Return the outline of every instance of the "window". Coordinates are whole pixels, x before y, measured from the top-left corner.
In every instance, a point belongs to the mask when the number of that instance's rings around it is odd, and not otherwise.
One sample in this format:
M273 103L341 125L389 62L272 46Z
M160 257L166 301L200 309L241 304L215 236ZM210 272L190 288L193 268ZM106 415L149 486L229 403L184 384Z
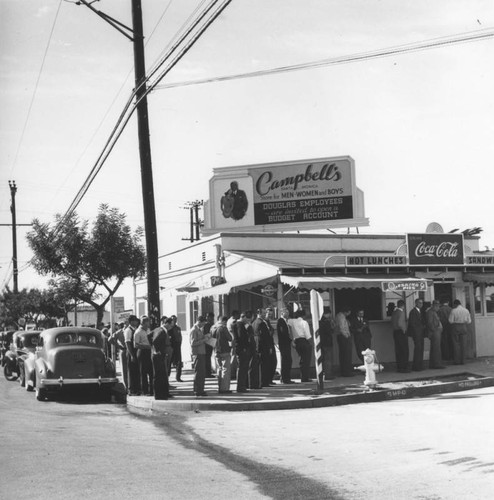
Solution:
M347 289L335 290L335 313L340 312L342 307L348 306L353 311L360 309L364 310L365 317L370 320L379 320L383 319L383 294L380 288L372 288L368 289Z
M483 304L482 297L482 288L480 285L476 285L474 288L475 314L482 314L482 302Z
M145 314L146 303L145 302L141 302L139 303L138 304L138 316L140 317Z
M494 286L486 286L485 289L485 295L486 313L489 314L494 314Z
M189 315L190 325L192 325L196 322L198 315L199 317L199 312L198 308L199 306L199 302L197 301L191 301L189 304Z

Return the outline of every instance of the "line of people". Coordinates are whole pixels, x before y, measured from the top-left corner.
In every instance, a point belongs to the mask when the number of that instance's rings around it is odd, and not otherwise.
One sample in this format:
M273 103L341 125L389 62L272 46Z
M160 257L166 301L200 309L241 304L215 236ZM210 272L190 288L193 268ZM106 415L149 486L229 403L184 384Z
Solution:
M303 310L296 311L291 319L288 307L283 309L274 329L274 312L272 308L257 309L255 316L252 311L233 311L230 317L220 315L215 323L213 313L198 317L189 334L194 375L194 395L205 396L205 378L214 377L212 358L214 357L219 394L231 393L231 382L236 379L236 392L240 393L273 385L277 367L276 338L281 360L280 379L281 384L292 384L292 346L299 355L300 380L309 383L313 346L312 334ZM129 395L154 395L156 399L171 399L169 380L171 369L175 366L177 382L182 382L181 375L183 366L181 349L182 335L176 316L161 317L161 326L151 331L148 318L131 315L127 325L121 324L108 341L116 346L121 363L124 383ZM466 325L471 321L469 312L456 300L452 309L435 301L423 315L423 301L418 298L407 319L404 310L405 302L399 300L391 315L397 367L399 372L409 372L408 336L413 339L414 347L412 369L418 371L423 370L424 338L430 339L430 368L442 368L441 345L445 329L452 338L455 363L464 363ZM371 347L372 334L363 309L358 309L352 315L350 307L343 307L334 318L329 307L325 307L319 323L319 334L323 366L324 380L334 379L334 338L338 344L340 375L346 377L355 375L352 359L354 346L358 357L363 364L362 352Z
M176 382L182 382L181 376L183 366L181 349L182 339L182 333L175 314L169 317L163 316L159 327L151 330L148 316L143 316L139 319L134 315L130 315L127 324L121 322L117 331L110 336L109 343L116 346L121 364L123 381L129 395L154 395L156 399L171 399L169 380L172 367L175 367L176 377Z
M256 316L250 310L240 314L234 310L230 318L221 315L214 324L211 312L207 317L199 316L190 334L194 375L194 392L196 396L206 396L205 388L205 379L213 376L211 357L215 357L217 370L218 392L222 394L231 393L231 380L236 378L237 383L236 388L237 393L244 393L251 389L257 389L273 386L277 368L276 337L281 358L280 377L280 384L292 384L292 346L299 354L300 382L311 382L310 376L313 342L310 328L305 318L305 312L301 309L295 312L292 319L288 308L282 308L280 316L276 323L276 336L273 326L274 312L272 308L257 309ZM319 326L319 332L323 362L324 379L334 380L333 352L333 339L336 335L339 346L341 375L346 376L353 376L352 351L354 343L360 359L363 363L362 351L371 347L371 334L368 322L364 317L364 310L358 310L352 316L349 309L344 309L334 320L329 307L325 307Z
M416 299L414 306L406 319L405 304L404 300L398 300L396 308L392 311L391 321L393 332L397 368L397 372L406 373L412 371L422 371L424 367L424 342L427 337L430 342L429 369L440 369L444 368L442 351L452 343L453 359L455 364L464 364L467 333L471 318L469 311L457 299L453 303L452 309L446 300L442 304L437 300L433 300L432 304L424 313L423 308L424 304L422 299ZM409 367L409 336L413 341L413 358L411 371Z

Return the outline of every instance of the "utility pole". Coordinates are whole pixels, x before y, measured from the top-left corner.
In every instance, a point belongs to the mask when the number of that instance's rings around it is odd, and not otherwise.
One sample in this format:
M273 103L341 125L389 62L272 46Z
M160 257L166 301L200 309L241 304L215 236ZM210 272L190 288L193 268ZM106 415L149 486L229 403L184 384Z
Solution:
M145 67L141 0L132 0L132 11L133 25L132 29L108 15L95 9L92 5L96 0L77 0L76 5L84 5L133 42L134 48L134 57L138 130L144 214L147 252L148 312L152 328L159 325L160 317L158 251L155 207L148 120L147 91ZM232 0L224 0L197 31L190 41L168 68L167 73L181 59L194 44L208 27L221 13ZM216 7L217 2L213 2L193 24L194 28L198 26L199 20ZM197 220L196 236L199 237L199 220ZM161 75L155 84L164 77L166 73ZM193 31L189 30L187 35Z
M148 111L143 28L142 19L142 9L141 0L132 0L132 15L133 25L132 29L108 15L92 7L92 2L85 0L79 0L78 4L84 5L133 42L134 54L134 66L136 93L135 97L137 105L138 134L141 174L141 178L147 261L147 290L148 314L152 328L159 326L160 322L159 272L157 235L154 190L151 155Z
M183 208L190 211L190 238L182 238L183 241L189 241L192 243L200 240L200 227L202 227L203 223L199 218L199 208L203 206L204 203L203 200L196 200L191 202L187 202Z
M18 292L18 273L17 250L16 222L16 217L15 196L17 191L17 187L15 181L8 180L11 193L11 202L12 226L13 255L12 261L13 263L13 291L16 295Z
M148 313L152 330L160 325L160 301L158 251L155 204L151 154L146 84L145 58L141 0L132 0L132 5L134 56L134 61L137 109L139 147L141 168L141 176L147 256L147 279Z
M18 294L18 270L17 247L17 226L29 226L33 225L31 224L16 223L16 212L15 197L17 190L15 180L8 180L9 185L11 194L11 204L12 224L0 223L0 226L12 226L13 255L12 259L13 267L13 292Z

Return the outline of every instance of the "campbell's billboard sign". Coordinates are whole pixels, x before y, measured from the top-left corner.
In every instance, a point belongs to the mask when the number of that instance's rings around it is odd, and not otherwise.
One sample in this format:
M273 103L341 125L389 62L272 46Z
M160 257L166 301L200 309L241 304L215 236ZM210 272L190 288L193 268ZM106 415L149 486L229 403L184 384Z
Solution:
M211 233L220 230L269 231L369 225L364 216L363 193L356 187L354 161L350 156L276 163L239 167L229 167L214 170L214 176L210 181L210 198L206 208L205 232Z
M410 265L464 265L463 234L452 234L448 233L444 234L427 233L423 234L407 234L407 241Z

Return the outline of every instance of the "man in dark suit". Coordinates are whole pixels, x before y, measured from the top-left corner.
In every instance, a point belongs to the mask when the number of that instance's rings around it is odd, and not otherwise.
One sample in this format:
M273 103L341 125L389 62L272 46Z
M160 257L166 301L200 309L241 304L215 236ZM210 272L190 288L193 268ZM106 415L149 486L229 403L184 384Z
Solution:
M281 382L284 384L291 384L295 383L291 379L292 358L291 353L292 346L291 348L292 339L291 339L288 325L289 311L287 308L283 308L280 317L277 322L277 327L278 343L281 359Z
M410 372L408 367L409 357L409 350L407 333L407 326L406 315L404 310L405 306L405 302L403 300L399 300L396 307L393 311L391 317L391 322L393 330L393 336L394 340L397 371L401 373L406 373Z
M424 343L425 330L425 326L423 321L422 312L423 303L422 299L415 299L415 306L409 314L408 323L408 328L407 332L410 337L412 337L414 344L414 349L412 369L414 371L423 371L423 365Z
M273 339L265 319L265 309L257 309L257 317L253 324L254 333L258 340L258 345L257 343L260 364L261 382L261 387L269 387L272 383L272 373L271 358L274 347Z
M241 220L245 215L248 208L248 200L245 191L239 189L238 182L233 180L230 185L230 189L226 191L224 195L221 199L221 208L224 218L231 218L234 220Z
M369 325L367 319L364 318L364 310L360 309L354 315L349 318L350 330L353 337L357 355L363 365L364 361L362 352L366 350L371 348L371 337L372 337Z
M240 315L240 319L237 323L237 327L235 330L235 352L238 359L237 388L237 392L240 393L247 392L249 384L249 369L252 357L255 353L255 346L254 333L251 325L252 317L252 311L247 311Z

